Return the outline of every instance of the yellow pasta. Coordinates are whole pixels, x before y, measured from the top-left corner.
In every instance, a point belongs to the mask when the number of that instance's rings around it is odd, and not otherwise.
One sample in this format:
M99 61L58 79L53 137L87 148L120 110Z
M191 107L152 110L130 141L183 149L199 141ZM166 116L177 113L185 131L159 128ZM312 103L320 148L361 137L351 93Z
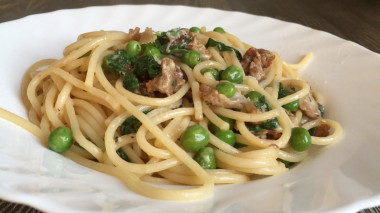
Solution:
M211 31L204 27L198 32L192 32L188 29L178 28L163 32L154 32L149 27L142 33L138 27L127 32L113 31L100 31L85 33L64 49L62 58L57 60L48 59L35 62L26 73L21 83L22 100L28 112L29 121L0 108L0 116L24 128L40 139L45 146L84 166L119 178L130 189L142 195L156 199L181 201L201 199L211 196L215 184L234 184L243 183L260 176L276 175L288 171L290 164L300 162L307 156L311 145L328 145L343 139L343 130L339 123L330 119L323 118L323 105L325 101L320 93L312 91L309 84L301 78L298 72L309 62L312 54L308 53L298 64L289 64L283 61L277 53L255 48L241 41L236 35ZM73 136L73 142L61 151L50 144L56 143L53 135L64 125ZM174 189L166 186L175 184L191 186L186 188ZM296 129L308 136L304 141L299 139Z

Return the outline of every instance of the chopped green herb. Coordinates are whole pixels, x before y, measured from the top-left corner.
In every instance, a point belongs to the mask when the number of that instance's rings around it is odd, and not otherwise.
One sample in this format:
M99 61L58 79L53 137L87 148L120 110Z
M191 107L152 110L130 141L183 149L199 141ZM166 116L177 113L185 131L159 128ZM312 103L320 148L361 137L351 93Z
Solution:
M281 82L279 85L278 98L282 98L288 96L288 94L284 87L283 88L283 84Z
M325 111L325 109L323 105L319 103L318 104L318 108L321 114L321 117L324 117Z
M128 162L132 162L131 161L125 152L120 148L115 152L122 158L122 159Z
M91 54L91 50L90 50L84 54L78 58L78 59L82 58L87 57Z
M316 128L315 127L308 130L308 131L311 136L313 136L315 133Z
M130 116L121 124L120 133L121 135L125 135L133 133L136 133L138 129L142 124L141 123L136 117L132 116ZM149 112L150 111L144 111L145 114Z
M254 106L258 109L263 112L267 111L272 110L271 106L270 106L265 97L266 96L261 96L257 102L254 102Z
M157 75L161 73L161 67L155 60L152 56L148 55L143 55L137 59L135 66L135 72L136 76L140 79L148 79L146 78L152 79L156 77Z
M285 167L288 168L294 165L296 163L292 162L286 161L279 158L277 158L277 160L285 164Z
M242 56L240 52L236 49L232 47L228 46L223 43L213 40L215 39L209 38L208 41L205 46L207 47L205 48L212 47L216 47L221 51L234 51L236 55L239 60L242 60Z
M262 127L261 129L260 125L250 125L246 127L248 128L248 130L252 132L256 132L256 133L260 131L261 131Z
M260 127L264 129L268 129L272 130L277 128L278 126L279 128L279 123L277 118L273 118L273 119L266 120L266 121L261 123L260 126Z
M285 109L290 112L296 112L298 110L299 106L299 100L295 100L295 101L290 102L282 106ZM283 86L281 82L279 85L279 88L278 97L281 98L285 97L289 95L288 93ZM293 87L291 87L291 90L295 91L295 88Z
M140 86L137 78L134 74L130 72L126 72L124 76L123 85L124 88L132 92L136 90L135 89L139 88L139 86Z
M234 146L234 147L238 149L238 148L242 148L248 146L246 144L238 143L236 142Z
M131 57L130 58L124 50L117 50L116 49L115 54L111 54L104 57L103 60L102 66L103 70L109 74L116 74L123 75L125 72L128 65L129 64L130 65L134 63L135 58Z

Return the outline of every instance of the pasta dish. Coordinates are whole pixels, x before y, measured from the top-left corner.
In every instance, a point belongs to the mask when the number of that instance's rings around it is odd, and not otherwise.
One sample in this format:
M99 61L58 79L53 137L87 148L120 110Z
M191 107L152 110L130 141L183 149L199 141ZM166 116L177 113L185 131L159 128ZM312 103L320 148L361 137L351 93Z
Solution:
M298 64L290 64L282 60L277 53L251 46L220 27L208 32L205 27L177 28L167 31L157 31L147 28L142 33L138 27L125 32L115 31L98 31L81 34L76 41L65 48L61 59L44 59L33 64L25 74L21 85L22 99L28 113L29 121L0 108L0 117L7 119L23 127L39 138L45 146L86 167L117 177L132 190L150 198L166 200L192 200L205 198L213 194L214 185L242 183L261 177L284 173L306 158L312 146L329 145L342 139L343 131L339 123L323 117L325 101L321 94L313 90L307 82L301 78L299 71L310 61L312 54L308 53Z

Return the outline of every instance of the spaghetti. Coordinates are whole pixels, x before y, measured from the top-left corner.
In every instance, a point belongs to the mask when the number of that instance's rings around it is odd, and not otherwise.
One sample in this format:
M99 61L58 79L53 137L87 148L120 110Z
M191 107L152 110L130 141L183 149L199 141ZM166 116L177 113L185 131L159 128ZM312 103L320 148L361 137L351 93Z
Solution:
M287 171L290 165L301 161L309 154L303 143L326 145L339 141L343 135L341 126L335 121L323 118L323 101L320 95L312 91L308 83L302 79L297 71L306 65L311 57L311 52L298 64L287 64L276 53L254 48L228 33L209 31L204 28L179 28L164 32L153 32L149 27L142 33L139 28L131 29L128 33L116 31L101 31L86 33L79 36L77 41L65 48L63 58L58 60L48 59L37 62L26 72L21 86L23 102L28 111L29 121L0 108L0 116L21 126L36 136L47 146L48 139L55 129L66 125L72 133L75 143L63 155L82 165L119 178L132 190L150 198L166 200L193 200L211 196L215 184L229 184L246 182L258 175L275 175ZM297 141L296 128L303 130L310 140ZM197 129L203 133L202 147L198 147L199 139L188 129ZM192 187L176 188L153 185L158 184L187 185Z

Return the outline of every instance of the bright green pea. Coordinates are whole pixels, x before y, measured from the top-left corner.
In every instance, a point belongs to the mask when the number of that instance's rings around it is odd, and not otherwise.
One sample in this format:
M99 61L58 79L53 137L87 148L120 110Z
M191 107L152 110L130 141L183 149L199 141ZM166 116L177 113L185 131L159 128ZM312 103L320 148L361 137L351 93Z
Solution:
M235 94L236 90L235 85L229 82L221 82L217 84L216 89L220 95L221 94L222 94L229 98L233 97Z
M200 28L196 27L191 27L190 30L190 32L196 33L200 33Z
M226 33L224 29L221 27L217 27L213 29L213 31L218 32L224 34L222 33Z
M308 130L305 129L301 127L296 127L292 129L291 136L289 140L290 143L293 149L297 151L303 151L308 150L311 146L311 137L308 131Z
M157 58L160 59L162 58L161 51L160 53L159 49L153 46L148 46L145 48L144 55L149 55Z
M236 141L234 132L231 130L221 130L215 133L216 138L217 137L221 140L227 143L232 146L234 146L234 145Z
M185 150L190 152L197 151L207 145L209 141L209 135L207 130L201 126L199 125L193 125L189 127L188 127L182 135L180 139L182 145Z
M218 115L221 119L229 124L229 129L231 130L233 129L235 124L235 120L230 118L219 115ZM221 129L215 125L216 124L210 123L209 126L209 130L214 134L218 131Z
M142 48L141 49L141 45L137 41L133 40L129 42L128 43L126 46L126 51L128 56L135 56L140 53Z
M219 71L213 68L205 68L207 69L203 69L201 72L201 74L205 75L204 74L209 72L214 78L214 79L218 81L219 79Z
M250 91L249 93L245 94L245 97L249 98L250 100L254 102L258 102L259 100L262 96L259 92L255 91Z
M202 168L207 169L216 169L216 161L213 149L210 147L206 147L202 148L197 152L193 158Z
M234 65L231 65L226 69L221 72L221 77L220 75L221 80L225 80L230 81L230 82L239 84L243 82L243 76L244 78L243 70L240 68Z
M298 110L299 104L299 100L294 100L296 101L293 101L282 106L283 108L290 112L296 112Z
M48 138L48 144L51 149L56 152L63 152L69 149L71 146L73 142L73 137L72 132L70 129L70 128L63 126L57 128L51 132Z
M182 62L183 62L189 66L193 68L195 65L199 63L200 59L200 55L197 51L193 50L190 50L188 51L182 55L182 59L181 57Z

